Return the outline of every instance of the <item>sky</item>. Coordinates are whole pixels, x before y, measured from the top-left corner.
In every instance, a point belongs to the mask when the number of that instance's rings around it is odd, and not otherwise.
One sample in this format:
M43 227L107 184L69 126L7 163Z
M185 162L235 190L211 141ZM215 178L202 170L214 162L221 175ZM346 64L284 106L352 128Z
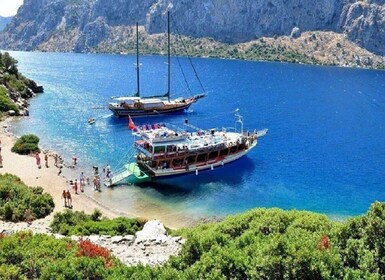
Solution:
M17 9L22 5L24 0L0 0L0 16L7 17L15 15L17 13Z

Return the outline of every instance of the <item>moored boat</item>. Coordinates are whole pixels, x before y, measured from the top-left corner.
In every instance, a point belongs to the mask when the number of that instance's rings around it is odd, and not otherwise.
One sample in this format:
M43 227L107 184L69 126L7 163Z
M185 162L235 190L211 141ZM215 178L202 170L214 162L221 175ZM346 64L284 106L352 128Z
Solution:
M170 50L170 16L168 11L167 13L168 17L168 50L167 54L168 62L167 61L168 68L167 91L165 94L146 97L141 95L140 90L140 76L139 49L138 24L136 24L136 56L137 60L136 65L137 91L133 96L113 97L113 102L110 102L108 108L112 111L115 116L121 117L125 117L129 116L133 117L144 116L152 116L157 115L178 113L188 109L191 105L207 95L196 73L194 66L191 64L203 90L203 93L197 94L189 98L181 98L171 99L170 92L170 87L171 73L170 69L171 65Z
M240 132L223 129L198 130L191 132L186 129L175 129L163 124L156 124L149 127L144 125L141 129L137 128L130 119L129 127L137 132L133 133L139 138L134 142L136 161L126 164L123 169L119 171L106 182L107 187L119 184L138 183L195 173L197 175L202 171L221 167L238 159L245 155L257 145L258 139L267 133L267 129L251 132L244 132L243 129L242 117L237 113L237 121L242 124ZM187 122L185 127L189 127Z

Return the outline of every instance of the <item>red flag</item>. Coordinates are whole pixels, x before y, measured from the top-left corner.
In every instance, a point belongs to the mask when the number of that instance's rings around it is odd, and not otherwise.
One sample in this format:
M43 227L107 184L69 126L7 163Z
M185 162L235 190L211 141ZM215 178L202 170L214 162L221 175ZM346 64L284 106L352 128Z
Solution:
M130 130L134 130L134 131L138 129L136 127L130 116L128 116L129 118L128 127Z

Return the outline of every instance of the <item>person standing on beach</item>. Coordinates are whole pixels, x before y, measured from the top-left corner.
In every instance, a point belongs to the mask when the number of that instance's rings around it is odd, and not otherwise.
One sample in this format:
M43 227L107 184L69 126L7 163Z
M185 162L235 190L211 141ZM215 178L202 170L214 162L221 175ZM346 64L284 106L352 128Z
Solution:
M0 168L3 168L3 158L1 154L0 155Z
M73 185L73 188L75 192L75 194L78 194L78 183L76 178L75 181Z
M72 161L73 159L73 164L76 165L77 165L77 157L74 155L73 154Z
M80 191L83 192L84 192L85 180L85 176L83 170L80 175Z
M68 207L72 209L72 198L69 190L67 190L66 193L67 203Z
M67 199L67 194L65 190L63 190L62 197L64 200L64 207L67 207L68 206Z
M36 163L39 169L41 168L41 161L40 157L39 152L37 152L35 153Z
M60 165L59 168L58 175L57 173L58 176L61 175L63 166Z
M101 191L100 186L100 178L98 175L96 178L96 187L97 191L101 192L99 191Z
M57 168L58 162L58 156L55 152L54 157L54 166L56 166Z
M46 168L49 168L48 161L48 156L46 153L44 157L45 163Z

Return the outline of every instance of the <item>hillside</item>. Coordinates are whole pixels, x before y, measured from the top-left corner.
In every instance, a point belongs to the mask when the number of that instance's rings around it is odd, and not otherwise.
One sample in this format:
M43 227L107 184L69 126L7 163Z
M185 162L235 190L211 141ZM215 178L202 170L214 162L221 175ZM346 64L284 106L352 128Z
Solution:
M0 52L0 117L7 115L28 115L29 113L27 108L28 104L27 99L31 98L37 93L43 92L43 87L37 85L34 81L29 79L25 77L18 71L17 64L18 62L12 57L7 52L3 53Z
M385 45L385 0L328 0L303 2L298 0L279 1L275 0L215 0L211 1L201 0L195 1L173 0L171 5L169 0L146 0L138 2L131 0L112 1L74 0L25 0L23 5L6 30L0 34L0 49L81 52L131 52L134 47L132 43L133 27L137 21L141 26L143 44L147 53L160 53L159 44L159 34L166 30L165 11L169 9L172 15L171 29L183 35L189 45L194 44L198 50L197 55L306 62L367 67L384 67ZM249 42L262 48L261 52L250 51L244 55L237 53L242 52ZM212 51L221 48L221 52Z

